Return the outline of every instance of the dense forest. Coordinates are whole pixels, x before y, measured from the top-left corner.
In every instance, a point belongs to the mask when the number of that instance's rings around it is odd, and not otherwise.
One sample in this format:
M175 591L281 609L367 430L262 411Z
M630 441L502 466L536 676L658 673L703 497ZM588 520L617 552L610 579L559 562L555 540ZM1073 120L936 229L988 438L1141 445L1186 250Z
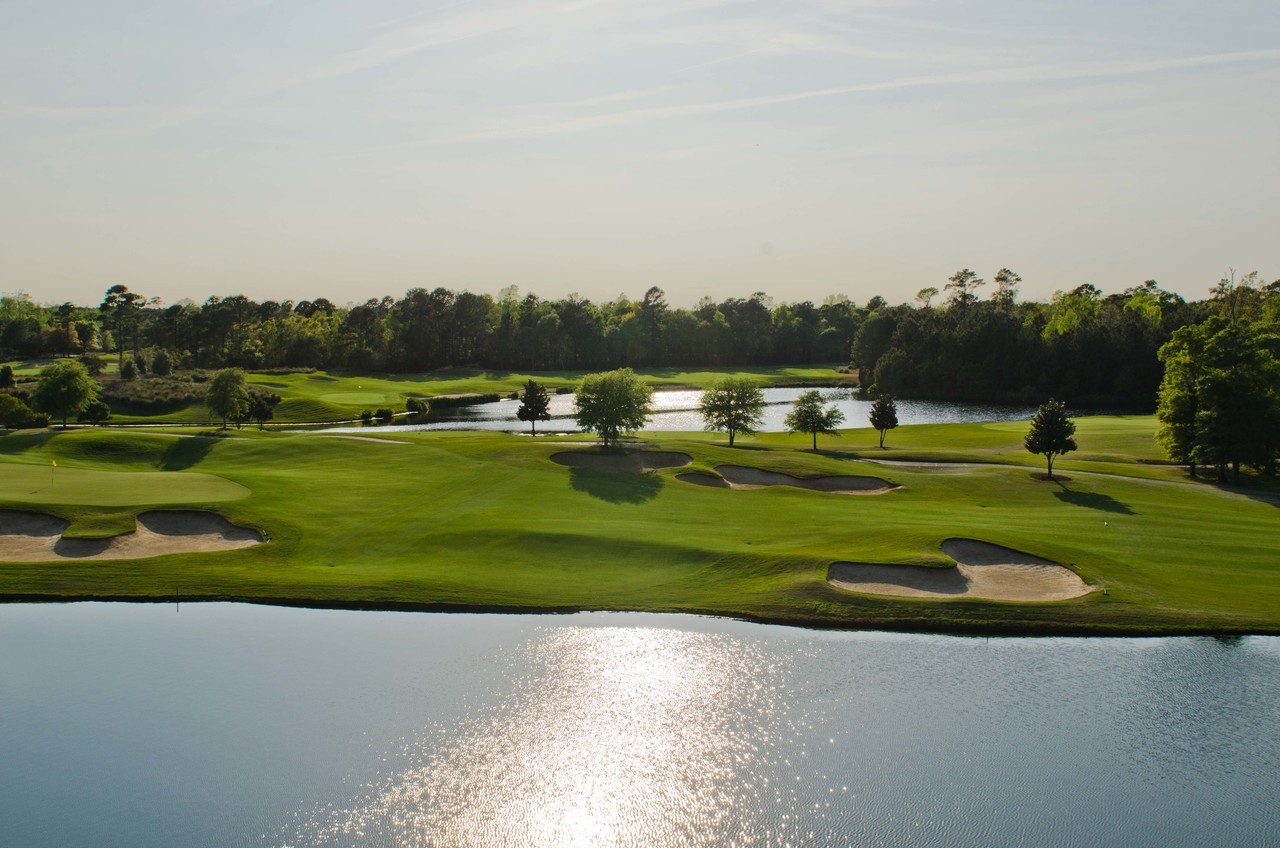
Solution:
M100 305L40 305L24 294L0 296L0 359L57 355L118 358L125 379L196 369L344 368L405 373L468 365L516 371L601 370L617 368L849 363L863 382L900 397L1035 402L1050 394L1075 405L1154 409L1163 371L1158 351L1182 327L1199 325L1228 308L1270 325L1280 324L1280 281L1265 284L1254 274L1221 282L1204 301L1187 301L1149 281L1110 295L1088 284L1054 295L1050 302L1018 301L1019 275L1001 268L984 299L985 281L967 269L954 274L941 288L923 288L912 303L892 305L879 296L860 306L837 294L822 302L775 303L763 293L716 302L706 297L691 309L669 307L663 290L654 286L638 301L621 296L601 304L574 295L549 301L508 287L497 296L438 288L340 306L325 299L260 303L242 295L166 305L119 285L109 287Z

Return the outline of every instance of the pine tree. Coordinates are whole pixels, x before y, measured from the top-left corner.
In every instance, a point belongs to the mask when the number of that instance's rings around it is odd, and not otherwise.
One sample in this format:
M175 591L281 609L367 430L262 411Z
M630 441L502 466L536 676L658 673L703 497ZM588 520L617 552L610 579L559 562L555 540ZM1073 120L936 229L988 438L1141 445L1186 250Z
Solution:
M1032 421L1031 428L1024 440L1024 444L1029 453L1046 455L1048 465L1048 479L1053 480L1053 460L1056 455L1062 455L1077 449L1077 445L1073 437L1076 427L1075 423L1067 417L1065 404L1050 398L1046 403L1041 405Z
M870 411L869 418L870 423L879 433L879 447L883 450L885 437L888 430L893 429L899 426L896 411L896 404L894 398L887 394L881 394L876 398Z
M516 415L519 420L529 422L531 426L531 435L536 435L536 422L549 420L551 416L549 412L549 395L545 387L530 379L525 385L522 397Z

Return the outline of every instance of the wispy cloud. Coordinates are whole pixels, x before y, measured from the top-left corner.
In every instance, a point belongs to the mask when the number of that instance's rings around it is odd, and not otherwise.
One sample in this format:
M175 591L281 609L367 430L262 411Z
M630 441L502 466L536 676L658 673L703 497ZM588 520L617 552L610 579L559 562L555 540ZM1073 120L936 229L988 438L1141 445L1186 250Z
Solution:
M427 50L523 27L551 16L578 12L598 4L602 0L558 0L554 2L532 3L474 12L411 26L399 26L369 40L364 45L340 54L276 86L276 90L328 80L390 64ZM441 11L468 4L465 0L430 11ZM396 22L385 22L389 27Z
M829 97L902 89L951 86L975 86L1030 82L1047 82L1140 75L1240 63L1274 61L1280 58L1280 50L1266 50L1213 54L1179 58L1118 62L1030 65L953 74L931 75L823 88L779 94L619 111L534 125L476 133L457 140L496 140L541 137L648 123L692 116L758 108Z

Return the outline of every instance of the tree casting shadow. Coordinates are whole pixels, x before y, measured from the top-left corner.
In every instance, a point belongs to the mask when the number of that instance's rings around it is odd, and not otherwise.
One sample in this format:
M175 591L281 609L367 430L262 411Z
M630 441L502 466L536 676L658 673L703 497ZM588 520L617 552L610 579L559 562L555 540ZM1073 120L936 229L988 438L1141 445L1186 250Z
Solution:
M1126 515L1131 515L1135 514L1134 510L1126 504L1106 494L1075 491L1064 488L1054 493L1059 500L1078 506Z
M202 434L199 436L178 438L167 448L162 456L159 464L162 469L167 471L184 470L202 462L222 437Z
M570 469L570 485L574 490L584 492L596 498L617 504L640 504L655 498L664 485L663 479L651 474L610 473L575 467Z

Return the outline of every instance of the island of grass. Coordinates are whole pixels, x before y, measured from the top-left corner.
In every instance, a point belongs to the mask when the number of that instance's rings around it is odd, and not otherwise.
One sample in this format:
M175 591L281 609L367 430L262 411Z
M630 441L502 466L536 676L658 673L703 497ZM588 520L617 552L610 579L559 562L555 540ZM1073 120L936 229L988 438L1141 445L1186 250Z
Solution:
M1279 498L1265 483L1231 489L1189 480L1184 469L1161 463L1151 417L1078 418L1081 450L1057 464L1069 481L1037 480L1042 465L1020 446L1026 423L900 427L882 452L872 431L848 431L815 454L804 435L770 434L741 439L731 450L718 434L640 434L617 468L560 465L556 454L601 453L587 436L538 440L491 432L397 433L395 443L244 430L235 438L176 438L174 434L97 430L17 433L0 437L0 509L51 514L66 523L65 535L107 538L127 532L142 515L159 510L200 510L263 533L269 544L132 559L0 563L0 597L31 600L101 599L172 600L178 584L181 597L360 608L541 611L596 610L682 611L820 627L999 633L1280 633ZM899 597L848 590L827 581L834 562L955 570L946 545L957 538L997 546L1061 567L1095 592L1052 601L991 600L955 593L946 597ZM726 491L682 482L679 475L721 476L724 466L798 478L843 477L875 479L897 487L882 497L846 497L780 484Z

